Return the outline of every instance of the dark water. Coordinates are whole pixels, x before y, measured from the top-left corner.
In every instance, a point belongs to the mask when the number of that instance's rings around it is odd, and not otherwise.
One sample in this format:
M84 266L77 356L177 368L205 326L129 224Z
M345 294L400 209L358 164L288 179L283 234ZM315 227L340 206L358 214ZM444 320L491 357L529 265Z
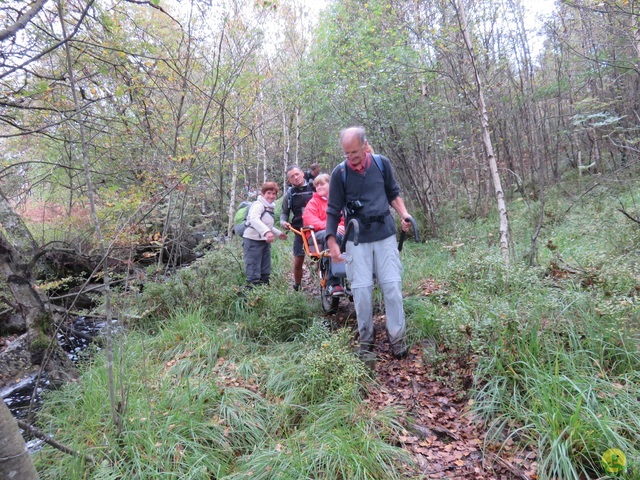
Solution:
M42 392L50 388L50 383L44 372L39 378L37 374L18 383L7 387L0 391L0 395L14 416L19 419L26 419L39 409ZM58 342L66 352L70 359L77 364L89 346L100 334L105 325L104 321L97 322L80 316L74 320L70 326L73 331L65 332L60 331L57 335Z
M44 372L41 376L35 375L25 379L19 383L9 386L0 391L0 395L15 418L31 423L28 419L33 419L41 404L41 396L44 391L50 389L51 385ZM61 331L57 334L57 340L72 361L77 364L82 358L83 354L94 341L99 338L107 323L103 320L97 321L78 316L72 323L69 330L65 332ZM43 447L44 442L35 438L27 439L26 445L29 452L34 453ZM115 330L119 329L117 319L114 323ZM97 349L101 348L96 344Z

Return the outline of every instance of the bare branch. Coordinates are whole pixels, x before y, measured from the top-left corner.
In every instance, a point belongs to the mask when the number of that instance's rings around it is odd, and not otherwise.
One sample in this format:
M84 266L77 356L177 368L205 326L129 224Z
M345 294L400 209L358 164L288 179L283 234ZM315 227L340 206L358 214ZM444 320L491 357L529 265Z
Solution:
M90 0L87 4L80 17L71 34L51 46L38 54L30 58L21 64L13 67L4 72L0 73L0 79L4 78L18 70L22 69L31 63L32 63L43 57L66 43L75 36L83 22L95 0Z
M14 36L17 32L24 28L28 22L38 14L42 9L47 0L36 0L36 2L32 5L30 9L25 12L20 16L16 22L0 32L0 42L5 40L10 37Z
M19 426L28 433L42 440L46 443L63 452L74 456L83 457L90 463L95 463L95 459L90 455L74 450L62 444L40 430L36 427L29 424L21 420L17 419L16 420Z
M617 209L620 212L624 215L629 219L634 222L640 225L640 219L636 218L635 218L628 213L625 208L621 201L620 204L621 208Z

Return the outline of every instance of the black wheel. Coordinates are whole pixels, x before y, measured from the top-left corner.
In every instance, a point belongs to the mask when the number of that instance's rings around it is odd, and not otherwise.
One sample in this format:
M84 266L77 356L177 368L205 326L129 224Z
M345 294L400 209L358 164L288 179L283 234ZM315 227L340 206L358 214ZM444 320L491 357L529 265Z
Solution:
M332 314L336 312L339 305L340 297L334 297L328 292L326 288L321 290L321 299L323 311L328 314Z
M328 314L332 314L336 312L339 304L340 299L331 295L326 287L327 283L327 278L329 274L330 264L330 257L322 257L319 262L319 272L320 280L321 300L323 311ZM325 287L322 286L324 283Z

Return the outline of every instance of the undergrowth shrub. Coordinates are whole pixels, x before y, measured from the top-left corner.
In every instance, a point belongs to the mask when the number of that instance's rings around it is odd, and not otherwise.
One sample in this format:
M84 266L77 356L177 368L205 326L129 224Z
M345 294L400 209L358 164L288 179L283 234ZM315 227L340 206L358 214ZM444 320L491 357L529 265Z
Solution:
M637 433L640 429L640 406L637 401L640 396L640 359L636 338L626 338L626 333L620 326L602 325L598 317L557 318L554 322L513 322L496 345L492 356L483 356L476 374L475 411L488 425L487 442L499 444L516 439L538 447L539 478L581 479L604 475L599 459L606 450L613 447L622 449L630 457L636 457L640 452Z
M230 321L240 321L246 334L254 338L262 338L269 341L286 340L291 338L308 326L314 304L303 295L288 293L286 283L281 280L287 267L281 266L273 269L280 270L280 274L273 274L271 285L252 289L246 289L242 255L239 245L234 243L212 251L204 257L190 266L180 269L164 281L147 283L141 295L134 300L134 304L126 308L137 312L133 317L142 317L135 323L135 327L151 327L159 320L170 317L173 313L185 307L194 308L202 308L207 317L221 322ZM283 256L287 254L281 249L273 249L274 256ZM284 259L279 263L286 264Z
M463 265L452 272L448 281L458 292L462 296L470 296L474 298L478 296L519 296L541 285L542 270L530 267L521 262L515 263L507 267L500 253L496 251L488 255L482 250L464 251L456 263Z
M440 324L437 318L437 307L431 302L423 297L407 297L404 301L404 307L407 323L407 334L410 340L429 339L438 339L440 336Z
M364 415L356 404L332 399L328 402L310 407L306 418L307 422L279 442L266 443L255 449L250 455L240 458L237 470L224 480L237 480L247 478L262 480L288 479L369 480L392 480L407 478L402 466L413 465L413 460L407 452L391 444L403 430L397 419L397 414L389 409Z
M237 325L209 321L203 308L178 312L158 325L160 331L153 335L132 331L116 352L125 388L117 393L122 400L123 433L117 434L111 423L108 395L107 359L104 353L98 354L79 382L52 393L40 417L40 426L56 432L59 440L98 459L96 464L85 463L81 457L68 457L51 448L44 448L38 455L38 468L43 478L55 479L80 478L127 478L152 479L168 476L182 479L243 478L251 471L259 478L337 478L388 479L401 478L400 468L411 463L410 457L392 442L402 432L396 413L391 411L374 412L363 408L358 393L365 369L348 348L350 336L346 331L333 335L318 321L291 342L260 346L237 337ZM231 340L237 341L235 347L221 356L221 347Z
M332 333L326 325L316 319L304 332L298 335L295 341L284 344L274 344L259 358L262 365L260 383L269 396L280 398L289 405L301 405L316 404L326 401L330 397L336 399L340 398L357 401L363 384L368 378L364 365L355 356L350 346L352 335L346 328ZM298 427L300 413L292 412L286 421L290 423L290 428L294 429ZM306 411L301 415L306 416Z
M366 370L363 363L356 359L350 345L353 333L347 329L341 329L331 334L327 331L325 338L319 342L314 341L307 343L308 347L300 360L302 389L303 400L310 403L316 403L321 402L336 394L348 397L356 397L366 376Z
M227 317L235 319L241 327L242 332L250 338L264 342L290 341L312 324L315 312L315 305L309 302L305 295L298 293L293 294L285 289L276 289L270 286L259 286L243 292L242 296L237 298L233 301L232 306L228 311Z
M178 270L170 276L159 281L146 283L141 295L133 300L134 304L130 308L137 312L137 316L142 317L133 327L151 327L156 321L170 317L178 309L189 307L202 307L213 317L222 321L227 320L228 305L237 299L240 287L244 282L244 275L240 251L229 246L212 251L191 265Z

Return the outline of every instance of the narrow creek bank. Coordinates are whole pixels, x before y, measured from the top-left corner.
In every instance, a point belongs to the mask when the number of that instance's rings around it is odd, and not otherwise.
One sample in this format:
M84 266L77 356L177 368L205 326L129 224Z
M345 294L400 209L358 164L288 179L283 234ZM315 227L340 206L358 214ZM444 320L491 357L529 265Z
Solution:
M28 421L39 408L41 403L41 393L52 388L52 384L45 373L36 372L21 379L16 383L0 386L0 395L16 419ZM101 319L94 319L83 317L77 317L57 333L58 342L72 362L77 365L92 344L96 350L100 348L100 335L106 326L106 322ZM114 321L115 325L119 323Z

